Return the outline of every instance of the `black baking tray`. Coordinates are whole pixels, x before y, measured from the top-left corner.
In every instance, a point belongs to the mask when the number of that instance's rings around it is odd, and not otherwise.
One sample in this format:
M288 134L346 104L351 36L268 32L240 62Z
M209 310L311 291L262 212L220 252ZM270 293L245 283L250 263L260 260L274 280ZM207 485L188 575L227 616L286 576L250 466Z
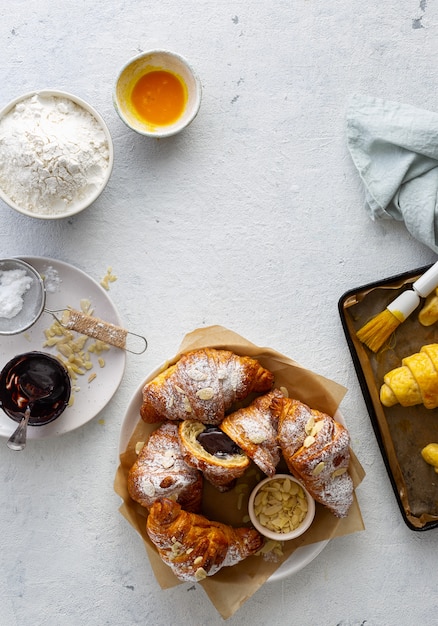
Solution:
M376 438L404 521L411 530L423 531L438 527L438 473L421 458L421 449L430 442L438 442L438 409L430 410L422 406L406 407L397 406L386 408L380 403L379 393L384 373L400 365L403 357L419 351L422 346L429 343L438 343L438 324L425 328L418 321L418 313L424 303L399 327L385 345L375 355L357 339L356 333L367 321L380 312L403 291L411 288L412 283L428 269L429 265L346 291L339 300L338 306L343 328Z

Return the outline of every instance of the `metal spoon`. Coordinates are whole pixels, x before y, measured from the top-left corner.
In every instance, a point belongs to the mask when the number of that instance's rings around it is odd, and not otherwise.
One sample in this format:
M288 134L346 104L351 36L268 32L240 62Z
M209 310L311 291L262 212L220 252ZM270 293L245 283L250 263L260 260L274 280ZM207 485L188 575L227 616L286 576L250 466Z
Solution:
M27 374L23 373L20 377L19 382L19 386L21 390L29 399L25 412L18 426L7 441L7 445L10 449L18 451L25 449L27 438L27 431L28 423L34 403L39 400L49 396L53 390L53 384L49 384L44 388L36 386Z

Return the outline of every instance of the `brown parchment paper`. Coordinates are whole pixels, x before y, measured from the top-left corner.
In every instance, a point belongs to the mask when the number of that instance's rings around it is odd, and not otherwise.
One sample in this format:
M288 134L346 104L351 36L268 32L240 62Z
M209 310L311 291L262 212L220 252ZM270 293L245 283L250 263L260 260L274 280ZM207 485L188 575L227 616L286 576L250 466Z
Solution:
M428 268L422 268L351 290L341 301L341 311L350 347L372 420L404 519L413 530L423 530L438 524L438 474L421 458L421 449L430 442L438 442L438 411L427 409L422 405L410 407L395 406L388 408L380 403L380 389L385 374L392 369L399 366L404 357L418 352L423 345L438 342L438 324L426 328L419 323L418 316L424 301L419 306L404 323L399 326L393 335L377 354L372 353L357 339L356 332L370 319L382 311L404 290L411 289L411 284Z
M224 619L229 618L260 588L280 565L300 546L331 539L363 530L364 526L356 495L347 518L339 520L323 507L317 504L315 520L309 531L299 539L284 543L282 558L275 562L265 559L261 556L252 556L235 566L222 569L214 576L200 582L213 604ZM238 354L252 356L275 374L275 387L287 387L289 395L333 416L346 392L344 387L304 368L291 359L269 348L258 347L232 331L219 326L212 326L193 331L185 337L177 354L166 363L164 367L176 361L184 352L205 347L225 348ZM135 447L138 441L146 441L149 435L157 426L146 424L139 418L125 450L120 455L120 463L115 477L114 488L123 501L119 511L141 536L157 581L164 590L180 583L167 565L162 562L146 533L146 510L130 499L127 489L127 474L136 459ZM265 476L253 465L239 481L234 490L221 494L205 481L203 497L203 512L207 517L237 526L244 525L243 519L247 514L247 501L252 487ZM349 469L356 488L366 474L353 452ZM139 412L142 400L140 390L137 399Z

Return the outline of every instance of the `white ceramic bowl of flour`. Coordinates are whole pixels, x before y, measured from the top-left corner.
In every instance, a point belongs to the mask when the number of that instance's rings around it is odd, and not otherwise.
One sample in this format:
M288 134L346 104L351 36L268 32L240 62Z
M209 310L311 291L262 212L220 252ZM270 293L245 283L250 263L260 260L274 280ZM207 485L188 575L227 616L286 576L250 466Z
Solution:
M42 90L25 94L12 101L0 111L0 198L12 208L25 215L46 220L70 217L90 206L104 190L112 172L114 156L112 139L105 122L98 112L82 99L63 91Z

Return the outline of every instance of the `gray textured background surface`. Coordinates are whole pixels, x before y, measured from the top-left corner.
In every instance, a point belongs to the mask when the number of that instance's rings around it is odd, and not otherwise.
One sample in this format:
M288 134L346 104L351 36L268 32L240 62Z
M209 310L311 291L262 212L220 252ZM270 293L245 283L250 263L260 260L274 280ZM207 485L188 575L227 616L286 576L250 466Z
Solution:
M0 256L28 255L53 257L78 266L98 281L110 265L118 278L109 293L127 327L146 333L151 347L142 357L128 356L125 377L113 400L97 418L76 431L54 440L35 441L20 455L0 446L2 502L0 509L0 623L43 625L218 625L224 622L201 589L185 584L167 592L158 588L140 540L117 511L119 500L112 488L122 418L133 392L150 371L175 352L184 334L203 325L222 324L260 345L267 345L349 388L342 406L356 452L368 475L357 492L367 531L333 541L304 571L282 582L266 585L226 622L231 625L266 624L313 626L385 626L434 623L436 612L436 531L413 533L403 523L379 452L338 317L337 300L347 289L434 261L433 253L408 235L402 223L371 223L365 211L363 190L345 144L345 113L350 95L361 92L437 110L438 8L432 1L396 0L361 2L347 0L239 1L112 1L6 0L0 9L0 106L24 92L43 88L66 89L93 104L105 118L115 143L115 165L108 187L92 208L74 218L50 223L20 216L0 202ZM200 113L189 129L173 139L153 142L134 134L121 123L112 106L111 93L118 70L132 55L153 47L169 48L187 57L199 72L204 92Z

